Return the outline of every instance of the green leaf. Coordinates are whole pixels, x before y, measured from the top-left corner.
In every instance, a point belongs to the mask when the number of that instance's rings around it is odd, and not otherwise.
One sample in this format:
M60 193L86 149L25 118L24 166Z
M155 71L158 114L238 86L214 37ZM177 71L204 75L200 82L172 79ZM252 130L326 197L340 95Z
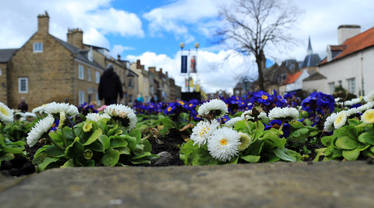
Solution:
M370 132L365 132L361 134L358 138L358 139L361 143L374 145L374 134L373 134Z
M127 147L119 147L121 148L117 148L115 149L120 152L119 153L121 156L122 154L125 155L131 155L130 149Z
M334 131L334 135L338 137L338 138L341 137L345 136L348 137L352 139L356 139L358 135L357 134L357 129L355 127L351 126L344 126L344 127L337 129Z
M50 139L54 141L56 144L62 147L64 144L63 137L61 131L62 130L59 130L55 131L50 131L48 135L49 135Z
M370 150L373 154L374 153L374 146L370 148Z
M359 120L355 119L348 119L348 124L351 126L356 126L360 124L361 122Z
M296 160L298 159L294 156L289 154L286 153L288 153L286 148L280 149L282 148L278 148L274 150L274 154L281 159L285 161L294 162L298 161Z
M128 145L128 143L127 136L123 135L119 136L111 136L110 139L110 145L112 148L123 147L127 147Z
M342 151L342 155L345 159L350 160L355 160L359 157L360 151L356 149L354 150L349 150L351 151L345 150Z
M67 126L66 126L62 129L62 133L63 137L67 138L66 139L71 141L74 140L74 136L72 128L71 128Z
M148 165L152 163L151 162L149 159L143 159L141 160L132 160L131 163L135 165L148 164Z
M341 137L340 137L336 140L335 144L338 148L348 150L357 148L359 145L356 141L347 136L343 136Z
M14 154L10 153L6 153L0 156L0 164L1 166L1 162L4 161L8 161L14 159Z
M247 162L252 163L256 163L260 160L261 156L253 155L248 155L244 156L239 157Z
M3 146L3 151L10 153L19 154L23 153L24 146L23 148L21 147L11 147L5 146L4 148Z
M62 168L74 167L74 164L73 159L71 159L67 161L61 166L59 167Z
M334 143L334 141L336 137L337 136L330 135L332 136L325 136L321 138L321 142L324 146L328 146Z
M299 121L294 120L288 123L294 128L298 129L304 127L303 123Z
M43 161L43 162L38 165L40 171L42 171L46 169L50 164L59 160L60 159L56 158L46 157Z
M89 138L83 145L86 146L96 141L102 134L102 129L96 129L91 135Z
M117 150L109 149L103 156L101 160L101 163L105 166L109 166L113 167L114 166L118 163L120 155L120 154Z
M105 135L102 135L98 138L103 147L105 153L105 149L106 150L110 147L111 143L109 137Z
M77 162L81 164L81 163L85 161L83 153L84 153L84 147L80 142L79 144L79 139L80 138L76 137L73 142L73 143L68 146L65 150L65 154L68 158L73 159L74 159L75 164Z
M142 154L138 155L131 158L131 160L135 160L150 156L153 155L149 152L145 152Z

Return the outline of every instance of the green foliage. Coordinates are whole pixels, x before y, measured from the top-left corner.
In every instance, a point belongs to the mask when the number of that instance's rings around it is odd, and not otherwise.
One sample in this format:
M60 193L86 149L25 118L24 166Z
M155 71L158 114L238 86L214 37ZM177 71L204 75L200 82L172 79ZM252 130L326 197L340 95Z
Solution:
M141 138L141 133L137 128L129 132L125 128L115 123L111 123L106 120L102 120L98 122L87 121L77 124L72 128L68 127L64 127L48 134L49 144L45 145L38 149L34 156L33 163L42 171L49 168L58 167L96 166L112 166L129 165L150 164L152 159L157 157L151 153L152 147L148 140Z
M14 159L14 158L16 154L24 156L24 145L25 145L24 141L12 141L4 136L5 135L0 134L0 166L3 161L8 161Z
M330 136L326 136L321 139L322 144L326 146L326 148L321 148L318 152L317 156L314 161L319 161L321 156L324 156L323 160L334 160L343 158L347 160L356 160L361 157L364 158L374 158L374 128L372 124L363 124L359 122L349 122L349 125L345 126L334 131L334 134Z

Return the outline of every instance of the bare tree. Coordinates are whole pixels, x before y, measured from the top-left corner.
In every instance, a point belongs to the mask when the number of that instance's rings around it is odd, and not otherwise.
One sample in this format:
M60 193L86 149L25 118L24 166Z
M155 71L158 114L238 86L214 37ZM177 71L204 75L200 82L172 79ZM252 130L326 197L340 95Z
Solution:
M288 5L280 0L233 0L233 6L222 8L221 15L226 23L219 33L222 37L222 40L228 41L229 40L233 41L237 51L248 55L252 55L255 57L258 70L258 81L260 90L264 90L264 83L263 70L265 69L266 59L264 50L270 45L276 46L285 42L292 42L293 40L288 32L295 22L298 13L295 8Z

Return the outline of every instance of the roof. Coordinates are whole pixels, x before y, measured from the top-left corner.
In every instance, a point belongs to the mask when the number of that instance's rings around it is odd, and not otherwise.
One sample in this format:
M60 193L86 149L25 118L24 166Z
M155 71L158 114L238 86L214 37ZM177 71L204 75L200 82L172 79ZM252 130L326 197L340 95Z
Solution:
M0 62L3 63L8 62L13 55L18 49L0 49Z
M52 35L50 35L54 38L62 45L73 54L75 58L86 63L94 66L103 70L104 70L104 68L94 61L90 61L87 57L88 50L83 50L76 47Z
M318 72L316 72L312 74L308 77L302 80L305 81L312 81L316 80L327 79L325 76Z
M303 72L304 71L301 71L297 72L293 74L288 74L287 78L286 79L283 84L285 85L294 83L300 76Z
M317 66L319 65L317 64L319 64L321 60L318 54L310 54L306 56L301 67L302 68Z
M346 40L340 47L344 48L341 53L340 53L333 59L329 62L321 62L321 65L326 64L345 57L352 54L360 51L370 47L374 46L374 27L371 28L361 33Z

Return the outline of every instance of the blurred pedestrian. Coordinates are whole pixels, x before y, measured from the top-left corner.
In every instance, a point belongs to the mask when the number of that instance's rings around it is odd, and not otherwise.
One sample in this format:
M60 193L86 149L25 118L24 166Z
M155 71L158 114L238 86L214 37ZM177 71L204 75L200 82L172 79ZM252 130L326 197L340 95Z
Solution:
M26 101L24 97L21 97L21 101L18 105L18 109L22 111L21 112L25 113L26 112L28 111L28 103L27 105Z
M113 65L109 63L105 71L100 78L100 81L98 91L100 101L101 100L105 99L104 100L105 105L108 105L117 103L118 94L121 100L123 98L123 94L122 85L119 76L114 72Z

